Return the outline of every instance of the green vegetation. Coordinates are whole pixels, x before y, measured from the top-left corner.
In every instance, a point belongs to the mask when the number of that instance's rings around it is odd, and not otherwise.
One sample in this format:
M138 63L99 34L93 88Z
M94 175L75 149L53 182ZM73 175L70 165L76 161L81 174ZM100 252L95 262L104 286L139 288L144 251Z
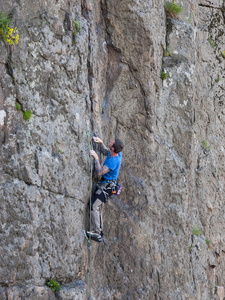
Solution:
M31 110L26 110L28 111L22 112L24 120L27 121L32 117L32 113ZM16 109L18 112L21 111L21 107L20 103L16 102Z
M170 76L168 74L162 71L161 72L161 76L160 76L162 80L164 80L168 78Z
M79 23L75 20L74 22L75 30L73 31L74 35L76 35L80 29L80 27Z
M9 16L2 12L0 12L0 35L4 41L8 43L10 45L18 44L19 39L19 35L17 27L13 28L10 28L9 26L11 19Z
M170 2L166 1L165 6L166 15L170 17L176 17L181 13L182 9L182 8L179 4L178 5L176 1Z
M28 121L32 116L32 112L29 110L25 111L27 112L23 112L23 116L25 121Z
M197 227L194 227L192 233L194 234L192 235L200 236L202 234L201 230L196 228Z
M55 292L59 290L60 290L60 282L59 284L56 280L52 279L50 281L46 283L48 287L50 287L51 288L53 292Z
M166 49L165 55L166 57L170 56L170 53L168 49Z
M207 246L210 246L211 242L212 243L207 237L205 241L205 244L206 242Z
M219 82L220 81L220 77L218 76L216 80L215 81L215 82Z
M205 149L210 151L210 147L204 139L202 142L199 134L196 134L197 138L199 142L200 144L201 142L201 144Z
M225 58L225 51L223 51L222 54L223 58Z
M208 41L211 46L211 47L215 47L215 44L213 40L212 39L208 39Z
M204 139L202 142L202 145L205 149L210 150L210 147L208 146L206 141Z
M11 20L11 18L2 12L0 12L0 33L3 38L3 40L6 35L7 35L9 24Z
M21 106L17 101L16 103L16 110L19 111L21 110Z
M58 151L61 155L62 154L65 152L59 149Z

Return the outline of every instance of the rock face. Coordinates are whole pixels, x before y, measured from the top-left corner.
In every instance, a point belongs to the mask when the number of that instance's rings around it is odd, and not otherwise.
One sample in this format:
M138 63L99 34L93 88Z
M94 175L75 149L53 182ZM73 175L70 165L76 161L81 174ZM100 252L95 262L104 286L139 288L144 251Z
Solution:
M224 298L225 244L224 198L225 146L224 124L225 120L225 53L225 3L221 0L178 1L184 9L178 18L165 16L164 1L148 0L100 0L0 1L0 10L12 15L11 26L18 27L20 35L19 44L10 46L0 39L0 141L1 145L0 168L0 191L1 195L0 210L0 299L147 299L183 299L215 300ZM87 208L91 185L90 174L91 165L87 131L102 138L105 142L117 135L125 142L120 180L124 188L119 198L113 196L104 208L104 226L105 242L100 244L92 242L90 268L88 256L88 244L83 232L88 223ZM46 284L52 277L63 285L59 292L54 293ZM26 122L22 114L28 110L32 110L32 117ZM161 71L169 75L165 80L161 80ZM79 24L80 30L76 34L75 21ZM16 103L20 104L21 110L16 111Z

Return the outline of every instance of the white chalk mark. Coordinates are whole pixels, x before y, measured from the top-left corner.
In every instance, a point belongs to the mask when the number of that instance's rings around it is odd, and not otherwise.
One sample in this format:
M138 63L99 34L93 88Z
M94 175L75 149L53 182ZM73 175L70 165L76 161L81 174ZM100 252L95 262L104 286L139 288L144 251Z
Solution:
M104 41L103 44L103 49L105 53L107 52L106 49L106 41Z
M4 110L0 110L0 125L4 125L4 119L6 116L6 112Z

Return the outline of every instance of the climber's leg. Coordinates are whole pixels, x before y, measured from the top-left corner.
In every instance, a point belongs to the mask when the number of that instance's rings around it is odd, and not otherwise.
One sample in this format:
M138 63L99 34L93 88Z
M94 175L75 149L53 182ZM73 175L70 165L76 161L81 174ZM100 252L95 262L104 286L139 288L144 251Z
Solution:
M99 199L97 198L92 205L91 219L92 221L92 230L97 233L100 234L101 234L102 229L101 224L102 226L102 208L103 202Z
M100 189L99 187L93 196L91 202L91 212L92 230L86 232L87 236L99 242L103 240L103 219L102 215L103 207L103 203L107 202L108 199L111 194L112 190L112 189L108 183L104 185L102 185Z

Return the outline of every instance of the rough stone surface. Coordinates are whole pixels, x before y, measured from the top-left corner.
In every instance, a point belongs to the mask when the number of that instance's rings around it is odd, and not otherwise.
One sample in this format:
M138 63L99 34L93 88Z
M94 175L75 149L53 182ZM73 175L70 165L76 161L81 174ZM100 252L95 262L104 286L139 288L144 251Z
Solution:
M69 283L69 284L62 286L59 292L57 292L57 299L62 299L62 300L66 299L71 300L69 299L75 300L86 299L87 297L87 292L86 294L87 288L87 287L81 280L77 280L79 281Z
M91 299L124 299L215 300L224 298L225 250L224 191L225 173L225 137L224 133L225 113L225 59L223 55L225 48L225 5L223 0L178 1L184 9L178 19L166 17L163 0L91 0L0 1L0 10L12 14L11 26L19 27L20 40L18 45L9 46L0 39L0 145L1 149L0 164L0 299L47 299L88 299L90 295L88 245L84 232L88 222L87 205L90 192L90 163L87 130L107 141L116 135L125 142L120 180L123 186L122 194L118 197L112 197L104 209L104 243L92 243L91 258ZM52 277L63 286L58 293L54 293L45 285ZM28 121L23 120L23 112L32 110L32 118ZM75 35L75 20L80 24L80 31ZM168 74L168 78L161 80L161 70ZM21 111L16 111L16 103L21 104Z

